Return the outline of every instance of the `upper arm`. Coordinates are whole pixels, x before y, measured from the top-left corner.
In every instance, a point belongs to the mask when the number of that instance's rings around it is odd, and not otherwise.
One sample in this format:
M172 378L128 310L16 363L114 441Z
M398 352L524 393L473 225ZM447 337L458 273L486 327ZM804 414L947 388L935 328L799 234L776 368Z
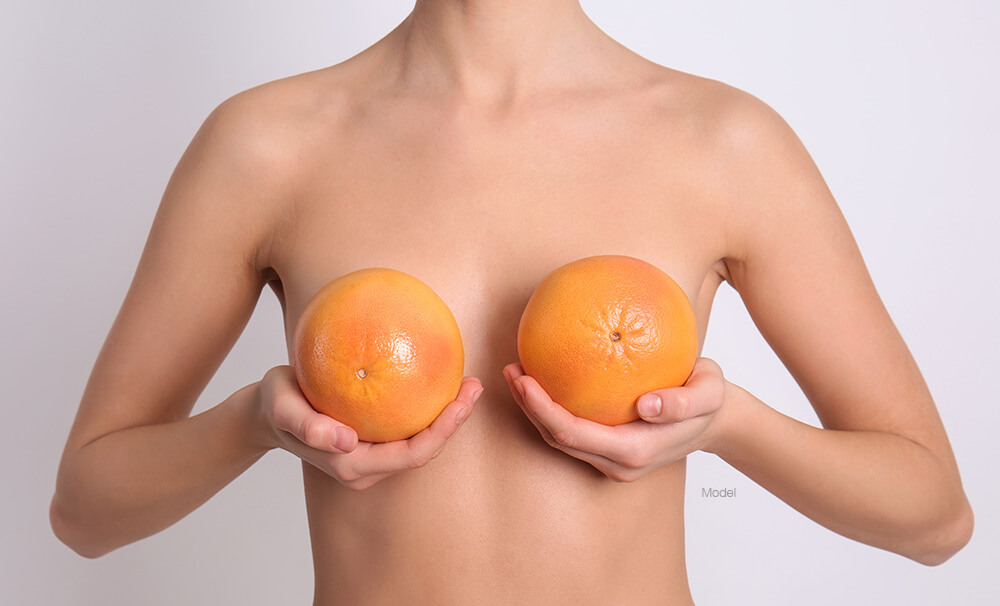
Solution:
M728 195L735 210L730 230L731 256L725 260L731 280L760 331L800 385L825 427L833 429L886 431L899 434L943 454L950 451L930 393L913 358L883 304L844 217L814 163L794 133L773 111L754 99L741 99L727 122L723 155L731 172Z
M181 159L164 193L132 282L90 376L69 441L69 447L80 446L121 428L172 421L189 415L198 396L246 325L266 280L266 252L270 236L270 217L280 192L275 165L278 159L265 143L258 113L249 102L236 98L222 105L208 118Z

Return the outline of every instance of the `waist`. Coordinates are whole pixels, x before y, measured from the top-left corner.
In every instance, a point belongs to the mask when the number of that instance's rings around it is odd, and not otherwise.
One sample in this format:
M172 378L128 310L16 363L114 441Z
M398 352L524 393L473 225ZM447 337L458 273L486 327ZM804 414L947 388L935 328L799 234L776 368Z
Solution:
M684 560L684 462L668 466L635 483L618 483L604 477L591 467L554 450L536 438L505 443L503 453L482 450L484 442L467 439L464 444L451 444L440 457L424 468L392 476L362 492L351 491L307 464L303 469L315 568L317 604L351 603L486 604L690 603Z

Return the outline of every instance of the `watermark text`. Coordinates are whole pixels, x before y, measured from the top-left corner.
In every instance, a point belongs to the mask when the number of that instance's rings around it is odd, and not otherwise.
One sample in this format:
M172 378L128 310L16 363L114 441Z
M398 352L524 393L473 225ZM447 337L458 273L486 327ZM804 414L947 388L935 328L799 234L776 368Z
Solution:
M704 498L734 498L736 494L735 488L707 488L703 487L701 490L701 496Z

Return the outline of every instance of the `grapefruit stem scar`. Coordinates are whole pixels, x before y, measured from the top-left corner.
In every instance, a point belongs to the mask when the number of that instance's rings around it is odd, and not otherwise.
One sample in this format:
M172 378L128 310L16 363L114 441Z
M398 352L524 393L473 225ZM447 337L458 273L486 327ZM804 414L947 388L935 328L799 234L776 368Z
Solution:
M464 351L457 323L448 307L432 289L418 279L397 270L374 268L352 272L334 280L320 289L307 306L298 322L293 342L293 364L300 388L313 408L355 429L361 441L384 442L408 438L428 426L458 393L464 370Z
M692 371L697 355L697 333L694 312L684 291L669 275L647 262L627 256L598 256L577 260L554 270L539 283L523 311L518 330L517 346L521 365L554 400L576 415L609 425L626 423L639 418L636 406L637 397L649 391L684 384Z

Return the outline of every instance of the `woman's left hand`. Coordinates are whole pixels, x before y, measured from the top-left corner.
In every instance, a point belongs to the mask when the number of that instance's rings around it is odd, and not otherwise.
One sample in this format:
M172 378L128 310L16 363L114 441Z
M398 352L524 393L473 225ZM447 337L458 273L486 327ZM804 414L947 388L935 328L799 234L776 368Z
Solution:
M520 364L510 364L503 370L514 398L549 445L590 464L610 478L624 482L634 481L662 466L679 460L696 450L705 449L714 437L713 424L722 406L726 385L721 368L711 359L699 357L688 380L683 386L655 390L642 395L635 404L641 419L618 426L608 426L576 416L551 399L535 379L525 374Z

